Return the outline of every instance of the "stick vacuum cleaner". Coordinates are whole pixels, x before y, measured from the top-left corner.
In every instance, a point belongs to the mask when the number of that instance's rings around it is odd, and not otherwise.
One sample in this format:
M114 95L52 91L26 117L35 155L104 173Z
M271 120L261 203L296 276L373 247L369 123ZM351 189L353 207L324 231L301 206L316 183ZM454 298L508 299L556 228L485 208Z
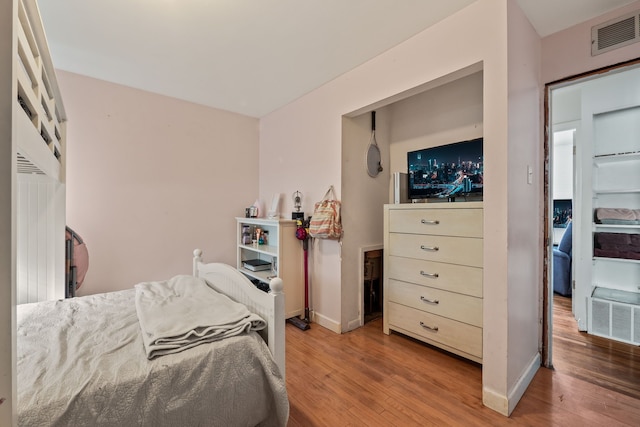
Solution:
M308 274L308 245L309 237L307 229L309 224L310 217L309 219L304 221L300 220L297 220L296 238L301 241L302 239L304 256L304 282L305 300L304 319L297 317L293 317L287 320L292 324L302 330L308 330L310 327L309 310L309 297Z

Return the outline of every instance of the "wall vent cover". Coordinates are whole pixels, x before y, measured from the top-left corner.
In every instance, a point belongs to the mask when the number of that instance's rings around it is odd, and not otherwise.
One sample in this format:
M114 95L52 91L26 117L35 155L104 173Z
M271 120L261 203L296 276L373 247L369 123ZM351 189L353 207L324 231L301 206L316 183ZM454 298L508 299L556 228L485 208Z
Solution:
M625 46L635 43L640 41L640 11L636 11L592 27L592 56L600 54Z
M37 166L28 159L21 154L17 152L17 172L25 174L39 174L44 175L44 172Z

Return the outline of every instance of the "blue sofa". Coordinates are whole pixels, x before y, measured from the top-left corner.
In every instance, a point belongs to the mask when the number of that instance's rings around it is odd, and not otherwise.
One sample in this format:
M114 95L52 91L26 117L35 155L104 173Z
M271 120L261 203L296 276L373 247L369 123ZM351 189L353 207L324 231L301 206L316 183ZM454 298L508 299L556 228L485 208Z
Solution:
M553 288L554 292L564 296L572 296L571 275L572 251L572 222L569 222L564 234L557 248L553 248Z

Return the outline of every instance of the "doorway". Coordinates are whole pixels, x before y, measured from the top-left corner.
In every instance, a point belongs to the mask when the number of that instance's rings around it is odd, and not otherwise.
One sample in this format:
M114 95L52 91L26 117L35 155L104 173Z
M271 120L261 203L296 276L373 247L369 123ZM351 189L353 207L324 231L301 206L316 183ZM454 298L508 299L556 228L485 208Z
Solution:
M382 317L383 263L383 257L384 245L369 245L360 247L359 262L359 272L358 276L359 286L359 297L360 325L362 326L369 322Z
M545 128L548 132L545 136L545 204L546 208L545 229L545 249L547 261L544 274L543 364L548 367L553 366L553 328L554 298L558 297L554 290L554 245L558 244L562 230L557 230L554 224L555 205L560 201L571 200L573 228L571 274L572 298L570 302L573 319L579 331L589 331L589 304L593 287L591 271L594 263L592 230L596 227L593 219L595 210L598 205L593 199L592 171L594 163L592 145L594 125L591 118L610 108L604 106L606 97L589 96L588 103L581 99L583 90L588 91L597 86L605 88L605 93L615 87L614 76L623 76L626 71L637 71L640 60L627 63L546 85L545 97ZM640 229L631 229L624 232L639 233ZM571 143L558 142L570 137ZM566 176L569 169L573 171L570 176ZM559 194L558 187L565 188ZM565 150L564 145L571 147Z
M383 249L364 251L363 276L363 291L364 320L364 324L383 316L382 309L383 305L382 294L383 289L382 284L382 271L383 265L382 261Z

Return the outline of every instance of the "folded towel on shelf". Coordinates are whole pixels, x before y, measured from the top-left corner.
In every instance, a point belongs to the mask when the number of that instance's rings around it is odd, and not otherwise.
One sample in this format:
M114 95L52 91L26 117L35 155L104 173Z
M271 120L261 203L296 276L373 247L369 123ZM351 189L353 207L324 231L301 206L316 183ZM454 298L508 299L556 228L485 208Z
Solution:
M614 246L627 246L631 244L631 234L621 233L598 232L594 234L594 246L602 248L610 248Z
M242 304L238 303L209 287L204 279L191 276L181 275L166 281L140 283L135 286L135 303L146 353L149 360L167 354L176 353L201 344L218 340L253 330L260 330L266 328L266 322L259 316L251 312Z
M594 256L598 257L613 258L621 258L621 253L620 251L605 249L598 248L594 248Z
M640 234L634 233L620 233L596 232L594 235L594 256L609 258L627 259L640 260Z
M610 219L631 221L635 221L640 219L640 210L636 209L618 208L597 208L595 212L596 220Z

